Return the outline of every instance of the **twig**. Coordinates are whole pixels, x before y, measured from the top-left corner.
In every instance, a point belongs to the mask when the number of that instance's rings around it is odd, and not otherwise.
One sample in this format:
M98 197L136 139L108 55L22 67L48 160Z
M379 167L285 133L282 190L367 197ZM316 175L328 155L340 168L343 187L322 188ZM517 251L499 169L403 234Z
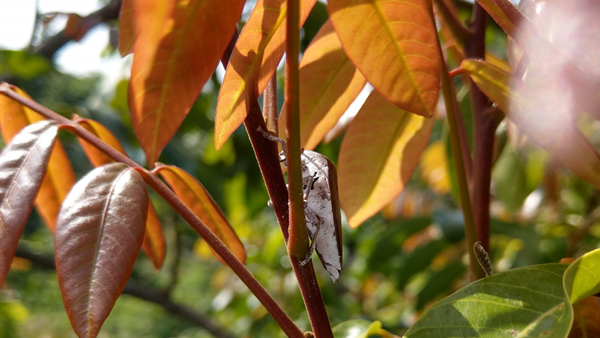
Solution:
M82 18L79 22L77 31L83 34L87 33L92 28L101 23L116 19L118 18L122 0L111 0L106 6ZM51 60L56 52L67 43L73 39L73 36L70 36L65 28L60 32L44 41L40 46L32 51L36 53Z
M193 324L205 329L214 336L218 338L233 338L233 335L213 322L211 318L188 307L173 301L170 297L159 290L155 288L135 281L130 279L123 290L123 294L127 294L137 298L151 302L159 305L169 312ZM19 245L16 252L16 256L30 261L39 267L48 270L56 270L54 258L35 253Z
M265 307L286 334L290 337L302 337L303 333L267 291L245 266L229 249L194 213L186 204L155 175L149 172L138 164L112 147L78 124L37 103L22 96L11 90L9 85L5 83L0 83L0 93L22 104L47 118L59 122L63 128L71 131L76 135L94 146L116 161L126 164L141 173L147 184L151 187L187 221L221 257Z
M266 122L267 130L273 134L278 135L278 123L277 90L277 76L276 72L269 81L265 90L263 94L263 116Z

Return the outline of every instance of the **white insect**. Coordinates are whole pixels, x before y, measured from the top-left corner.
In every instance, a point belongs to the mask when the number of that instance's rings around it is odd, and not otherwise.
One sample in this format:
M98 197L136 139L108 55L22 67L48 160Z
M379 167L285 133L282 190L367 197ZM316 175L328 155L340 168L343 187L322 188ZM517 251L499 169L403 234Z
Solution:
M337 181L337 173L334 164L325 156L314 151L304 150L301 156L301 160L306 222L311 244L306 258L299 264L304 265L311 260L313 251L317 252L323 266L330 275L334 283L338 281L342 267L342 240L341 217ZM269 134L260 129L259 130L268 140L279 141L285 150L285 140ZM286 161L285 152L281 152L281 160L285 166Z

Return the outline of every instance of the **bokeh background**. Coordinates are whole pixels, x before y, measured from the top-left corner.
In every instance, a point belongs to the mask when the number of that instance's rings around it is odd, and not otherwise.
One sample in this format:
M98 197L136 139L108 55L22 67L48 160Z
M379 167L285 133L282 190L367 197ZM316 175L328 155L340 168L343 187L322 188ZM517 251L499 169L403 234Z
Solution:
M343 224L344 268L339 283L334 285L315 257L314 262L332 325L350 319L380 320L388 331L400 335L432 304L467 284L466 260L462 214L457 204L458 197L443 105L441 101L432 138L418 168L404 192L378 215L354 230ZM118 22L111 21L93 28L79 41L69 42L49 60L35 53L35 48L64 28L69 14L86 15L106 5L108 1L22 0L17 2L0 1L0 78L21 87L38 102L66 116L74 114L100 121L115 134L135 161L145 165L144 155L132 131L127 102L127 88L131 56L122 59L115 49ZM497 133L492 188L492 218L491 256L496 272L527 265L552 262L600 247L600 215L596 209L600 196L591 186L557 165L547 153L533 145L510 124L503 122ZM242 240L248 253L247 266L301 328L308 329L308 320L273 211L267 205L268 197L245 130L241 127L218 153L214 150L213 129L216 101L224 70L220 65L159 160L183 168L197 177L217 201ZM204 315L234 337L284 337L283 333L257 300L230 270L216 260L203 240L158 195L152 197L165 230L168 248L166 264L158 274L142 252L131 279L169 295L172 300ZM0 292L0 338L27 337L75 337L63 308L55 272L41 268L29 260L16 257L6 284ZM100 337L197 338L211 336L206 330L168 312L161 306L123 294L103 327ZM25 229L20 247L37 254L52 257L53 237L34 210ZM75 137L63 132L61 138L79 178L92 168ZM318 2L302 30L302 49L306 48L327 17L325 3ZM506 59L506 35L491 21L485 38L489 52L501 62ZM472 125L468 89L457 77L455 84L467 132L472 141ZM342 135L316 148L336 163ZM599 140L600 129L597 122L585 124L583 131L593 140ZM343 118L351 119L368 94L368 87ZM470 16L471 2L456 1L464 20ZM282 66L278 72L279 108L282 104L283 71ZM250 15L254 2L249 0L245 8L242 22ZM451 69L458 65L448 52Z

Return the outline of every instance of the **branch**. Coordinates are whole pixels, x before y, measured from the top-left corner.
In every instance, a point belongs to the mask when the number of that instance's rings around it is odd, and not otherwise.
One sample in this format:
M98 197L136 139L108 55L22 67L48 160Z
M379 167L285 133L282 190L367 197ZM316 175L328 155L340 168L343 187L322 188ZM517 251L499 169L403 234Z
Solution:
M166 294L155 288L130 279L124 289L122 294L127 294L140 299L157 304L169 312L195 325L203 328L217 338L233 338L233 335L213 322L211 318L188 307L175 302ZM35 253L19 245L16 252L16 256L30 261L39 267L48 270L56 270L55 262L53 258Z
M265 307L286 334L291 337L303 337L303 333L267 291L246 267L229 249L197 216L185 203L154 174L149 172L127 156L116 150L80 125L33 101L24 97L13 91L8 83L0 83L0 93L22 104L45 117L61 124L61 128L69 130L77 136L91 144L116 161L123 163L139 171L146 183L162 197L211 246Z
M122 0L111 0L106 6L86 16L81 18L78 24L77 32L81 35L85 35L89 30L101 23L116 19L118 19L121 6ZM73 35L68 34L66 28L60 32L44 41L41 45L33 50L33 52L49 59L52 59L55 53L66 44L73 39Z

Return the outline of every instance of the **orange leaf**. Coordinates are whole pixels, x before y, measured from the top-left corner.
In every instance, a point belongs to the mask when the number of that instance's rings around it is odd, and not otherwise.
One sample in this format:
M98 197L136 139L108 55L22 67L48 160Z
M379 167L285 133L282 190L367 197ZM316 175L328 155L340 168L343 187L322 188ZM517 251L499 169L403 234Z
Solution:
M35 202L36 209L50 230L54 231L56 221L59 210L64 199L75 182L75 176L72 167L65 151L61 143L57 141L54 146L45 176ZM0 95L0 127L3 138L7 144L22 129L28 125L45 119L44 117L17 102L12 100L6 96ZM11 86L12 90L29 99L31 99L27 94L15 86Z
M123 0L119 18L119 52L121 56L125 56L133 52L133 47L136 35L136 32L134 22L134 15L133 4L135 0Z
M434 121L407 112L398 108L389 102L377 92L373 91L353 121L342 143L339 156L339 182L340 202L348 218L349 224L352 228L356 228L364 221L382 209L403 190L418 163L420 157L428 142Z
M437 104L440 79L440 58L438 48L437 33L431 19L430 10L424 0L391 1L373 0L331 0L328 5L330 17L348 56L367 79L383 96L402 109L426 117L431 117Z
M234 32L243 8L244 0L175 0L171 10L170 1L162 1L135 0L133 5L136 30L138 34L135 44L135 49L129 93L129 104L135 131L146 154L149 166L153 165L166 145L173 136L189 111L203 87L214 71Z
M160 173L165 180L182 201L205 223L234 254L241 262L245 263L246 257L246 253L243 245L234 230L228 222L224 214L216 203L200 182L193 176L182 169L174 166L166 165L159 165L156 171ZM214 255L222 262L224 263L218 254L213 251Z
M231 134L236 130L246 117L249 108L250 100L256 100L264 90L267 83L273 75L285 51L286 3L282 0L259 0L243 29L233 51L219 94L215 120L215 146L218 151ZM301 0L300 26L304 23L317 0Z
M156 270L160 270L164 262L166 254L166 244L161 222L151 201L148 205L148 211L144 241L143 240L142 248L153 264Z
M96 121L88 119L79 119L75 121L106 143L118 151L127 156L126 152L116 137L104 126ZM92 164L95 167L114 162L114 160L86 141L78 137L78 139L85 153Z
M148 213L144 241L142 247L146 254L152 262L156 270L160 270L164 262L166 251L166 244L161 222L156 213L152 203L149 203ZM101 124L93 120L87 119L78 119L77 122L86 129L123 154L127 155L121 144L115 136L105 127ZM80 138L78 138L88 158L93 166L97 167L114 162L114 160L92 145Z
M309 150L314 149L327 133L331 130L365 85L367 81L347 57L333 28L331 21L327 21L305 51L300 64L300 120L301 146ZM286 117L287 113L283 111L279 120L279 128L281 136L285 134Z
M519 129L533 141L552 154L555 159L600 190L600 157L589 142L574 125L569 111L565 110L562 105L555 105L549 106L548 102L551 98L546 97L500 69L482 61L470 60L464 60L460 67L469 74L477 85L507 116Z

